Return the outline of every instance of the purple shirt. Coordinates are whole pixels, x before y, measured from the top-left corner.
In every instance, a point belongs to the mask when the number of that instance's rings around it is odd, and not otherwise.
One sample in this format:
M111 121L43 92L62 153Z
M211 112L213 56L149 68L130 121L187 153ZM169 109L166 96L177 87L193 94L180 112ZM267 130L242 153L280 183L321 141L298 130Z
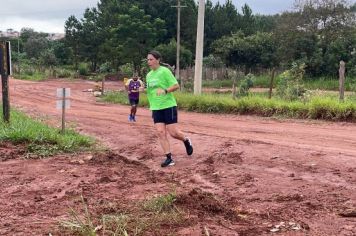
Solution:
M131 91L131 93L128 95L129 99L139 99L139 88L142 87L142 81L140 80L136 80L136 81L132 79L131 79L127 81L126 86L128 86L128 90ZM138 92L132 92L133 91L131 90L135 90Z

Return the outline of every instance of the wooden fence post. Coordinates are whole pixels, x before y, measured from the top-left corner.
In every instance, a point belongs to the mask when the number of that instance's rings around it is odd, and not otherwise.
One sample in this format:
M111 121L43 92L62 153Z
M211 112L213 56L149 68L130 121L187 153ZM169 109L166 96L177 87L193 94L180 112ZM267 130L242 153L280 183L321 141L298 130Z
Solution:
M105 74L102 78L102 88L101 95L103 96L105 93Z
M10 44L8 44L4 42L0 42L0 71L2 86L2 92L3 118L5 122L9 123L10 121L10 111L9 92L8 79L8 75L11 74L11 59L9 50Z
M273 85L275 74L275 68L272 69L270 84L269 91L269 99L271 99L272 95Z
M345 82L345 63L344 61L340 61L339 76L339 99L340 101L344 101Z

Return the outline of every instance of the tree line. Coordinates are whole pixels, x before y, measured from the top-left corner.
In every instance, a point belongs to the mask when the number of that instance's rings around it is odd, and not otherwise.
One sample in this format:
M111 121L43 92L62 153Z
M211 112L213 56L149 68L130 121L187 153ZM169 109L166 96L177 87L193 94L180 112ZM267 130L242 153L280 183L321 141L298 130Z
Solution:
M207 0L205 18L204 63L212 67L225 66L240 69L248 73L259 68L288 68L294 63L305 64L306 73L310 76L334 76L337 72L339 61L342 60L346 62L348 74L356 75L356 4L351 4L346 0L295 0L293 11L272 15L266 15L254 14L251 8L246 4L238 10L231 0L227 0L223 3L217 3ZM177 9L171 6L176 5L176 0L101 0L96 7L86 9L82 17L78 19L74 16L70 16L65 23L65 38L54 42L46 40L46 34L35 32L30 29L22 29L20 41L12 43L14 51L19 43L21 52L18 56L49 65L62 64L69 64L77 68L79 63L84 62L90 64L90 71L97 71L104 66L114 71L119 71L122 66L128 64L132 66L134 71L140 71L144 64L144 58L149 50L156 49L162 52L165 62L171 65L175 64ZM194 58L197 18L198 7L195 0L180 0L187 7L182 8L181 21L181 58L180 64L183 68L194 65Z

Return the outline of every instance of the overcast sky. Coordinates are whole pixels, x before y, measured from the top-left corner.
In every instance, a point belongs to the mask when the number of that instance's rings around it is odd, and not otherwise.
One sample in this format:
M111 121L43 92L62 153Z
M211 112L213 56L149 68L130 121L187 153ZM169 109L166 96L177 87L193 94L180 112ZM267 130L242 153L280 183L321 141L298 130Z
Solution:
M64 23L70 15L75 15L79 20L82 16L84 11L87 7L96 7L98 0L0 0L0 30L4 31L7 29L11 28L18 31L22 28L25 27L33 28L35 31L39 31L51 33L64 33ZM294 0L232 0L240 13L241 11L241 6L246 3L252 8L253 13L268 14L272 14L279 13L286 10L291 10L293 5ZM226 0L219 0L222 3ZM214 0L212 2L217 2L218 0Z

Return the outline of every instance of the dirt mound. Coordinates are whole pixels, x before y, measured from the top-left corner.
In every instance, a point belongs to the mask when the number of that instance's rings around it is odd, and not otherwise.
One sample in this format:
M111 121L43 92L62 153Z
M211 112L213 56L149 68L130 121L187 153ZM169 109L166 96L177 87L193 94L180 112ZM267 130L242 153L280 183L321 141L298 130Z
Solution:
M236 211L227 207L229 204L224 203L216 198L212 193L205 192L198 188L196 188L189 192L190 193L180 195L177 197L176 204L184 209L188 209L193 212L197 213L199 217L204 217L205 215L212 216L221 215L230 220L237 221L241 221L241 219Z
M16 144L16 145L9 142L2 142L4 141L0 142L0 161L5 161L10 159L14 159L23 158L26 152L26 146L23 144Z

